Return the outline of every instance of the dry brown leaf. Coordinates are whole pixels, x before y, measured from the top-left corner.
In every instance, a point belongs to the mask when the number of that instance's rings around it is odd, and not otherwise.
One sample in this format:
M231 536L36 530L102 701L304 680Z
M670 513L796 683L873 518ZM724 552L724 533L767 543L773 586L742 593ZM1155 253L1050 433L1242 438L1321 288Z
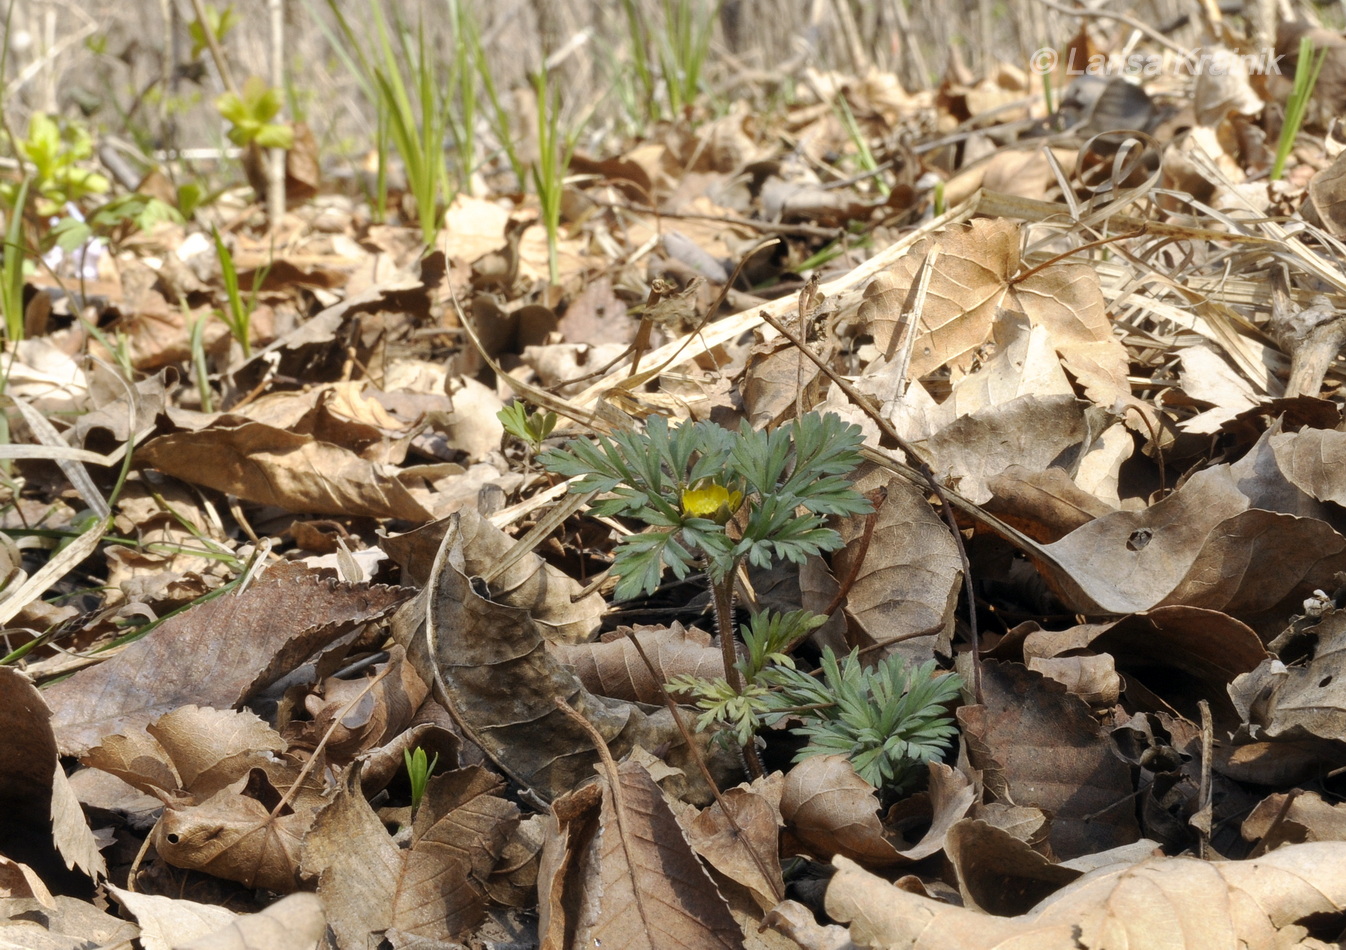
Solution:
M833 572L837 577L854 577L846 598L846 611L873 644L922 662L950 636L962 580L962 569L958 551L947 526L931 507L923 491L905 479L876 470L855 484L863 492L882 486L885 493L867 533L868 515L841 519L836 526L846 545L833 555ZM868 535L867 548L861 541Z
M495 868L483 886L491 902L500 906L526 908L537 907L537 887L540 858L546 835L547 815L535 814L519 822L513 834L503 847Z
M1017 282L1011 291L1012 307L1026 313L1032 324L1046 329L1065 367L1079 382L1087 397L1099 406L1111 409L1117 402L1131 403L1130 385L1127 379L1128 357L1126 350L1114 336L1101 289L1097 270L1089 263L1062 260Z
M1271 436L1270 444L1278 465L1286 478L1315 499L1346 505L1346 433L1334 430L1306 428L1294 433L1279 433Z
M1240 831L1245 840L1256 843L1260 851L1270 851L1287 844L1324 841L1346 842L1346 804L1326 802L1316 790L1296 790L1289 793L1278 793L1265 797L1242 824Z
M113 774L142 791L162 797L170 792L185 791L199 798L208 797L269 760L268 752L283 752L287 746L283 739L254 713L186 705L165 714L143 728L109 736L83 756L83 763Z
M309 893L296 893L288 896L254 914L239 916L215 932L201 936L187 943L175 942L172 950L310 950L325 936L326 924L320 899Z
M481 882L491 873L518 820L517 807L497 796L502 786L497 777L478 766L433 776L412 822L410 848L399 848L361 793L358 764L350 769L341 790L321 812L303 844L303 872L319 879L318 891L330 923L342 946L362 947L386 931L398 946L417 940L448 942L459 938L479 923L486 907Z
M780 902L766 917L763 924L789 937L804 950L853 950L854 946L847 930L834 924L819 925L812 909L794 900Z
M779 829L782 822L779 806L783 774L776 772L762 779L724 791L721 800L709 805L683 826L689 843L698 854L722 875L747 889L762 910L769 910L781 901L785 893L779 853ZM732 824L725 812L726 808L732 817Z
M1086 649L1111 656L1117 668L1128 680L1142 684L1194 721L1199 721L1198 700L1209 702L1216 722L1234 728L1240 721L1230 701L1227 687L1237 676L1254 670L1268 655L1258 635L1245 624L1217 611L1185 606L1160 607L1110 623L1084 625L1059 632L1040 631L1029 634L1025 642L1025 655L1054 656Z
M940 429L926 441L932 466L936 473L970 500L980 504L990 499L988 479L1016 465L1040 471L1055 466L1069 466L1089 450L1085 443L1091 433L1089 405L1067 395L1041 396L1029 394L958 419Z
M262 768L253 768L246 776L202 800L182 796L168 801L152 836L156 850L165 861L177 867L201 871L251 887L262 887L283 894L299 889L298 871L300 846L313 821L319 798L314 790L282 807L282 793Z
M1060 866L1019 838L979 819L963 819L949 829L946 839L946 851L966 907L1001 917L1011 917L1028 912L1041 900L1080 877L1082 872Z
M1200 470L1171 495L1141 512L1118 511L1095 519L1042 549L1055 562L1043 564L1047 575L1072 611L1132 613L1171 603L1207 607L1245 618L1302 598L1317 587L1331 586L1331 576L1346 567L1346 541L1325 522L1249 507L1249 500L1226 466Z
M931 250L938 249L911 351L909 374L915 380L950 363L959 375L970 370L974 358L989 339L999 310L1025 313L1032 325L1046 330L1065 367L1078 379L1088 398L1108 409L1118 401L1132 402L1126 376L1128 356L1113 334L1096 270L1085 262L1058 262L1013 281L1020 264L1020 225L1006 219L976 219L964 228L953 229L919 243L868 287L859 314L861 322L874 336L876 345L889 357L901 346L919 270Z
M873 866L889 866L923 859L941 850L946 830L964 815L975 799L976 793L963 774L939 763L929 763L930 792L895 805L893 817L904 820L922 817L929 826L920 841L908 845L886 829L878 816L878 798L875 788L859 777L845 755L811 756L795 766L787 775L780 806L782 818L813 855L826 859L839 853Z
M900 890L842 857L835 860L838 870L827 889L827 913L850 925L852 941L871 950L931 950L954 947L966 950L1076 950L1083 945L1098 950L1169 946L1190 950L1212 950L1234 946L1263 950L1293 946L1306 934L1305 923L1315 915L1339 915L1346 903L1346 845L1331 842L1290 846L1254 860L1210 863L1191 858L1161 858L1092 872L1057 892L1024 916L1000 919Z
M1135 793L1129 766L1116 755L1111 741L1100 729L1086 705L1058 684L1017 664L983 661L981 675L983 705L961 707L956 714L964 732L971 764L982 771L987 795L1005 803L1038 807L1053 816L1049 838L1053 852L1063 860L1135 841L1140 835L1132 809L1114 807Z
M1332 609L1323 614L1318 623L1309 629L1313 644L1312 656L1304 663L1288 667L1279 660L1270 657L1256 669L1237 679L1229 689L1247 716L1255 737L1262 739L1291 739L1315 738L1340 741L1346 721L1346 676L1341 675L1341 664L1346 645L1346 611Z
M324 441L227 414L204 429L163 435L149 441L137 451L137 460L175 477L261 504L274 505L290 512L402 519L419 523L431 520L430 514L412 498L402 483L348 450Z
M1093 708L1108 708L1117 702L1121 689L1121 680L1116 670L1113 658L1107 655L1094 656L1042 657L1026 657L1026 664L1028 668L1060 683Z
M56 904L53 896L34 870L26 865L0 855L0 899L30 899L47 908L54 908Z
M106 865L60 762L57 743L51 724L52 715L44 697L23 673L9 666L0 668L0 735L7 737L0 750L0 851L6 857L32 868L45 882L61 891L82 881L84 875L95 878L106 874Z
M793 417L801 404L806 412L817 404L821 388L821 373L812 361L784 338L754 346L744 370L742 390L743 406L750 424L756 429L771 428Z
M952 229L918 244L888 270L874 279L865 292L859 315L880 350L890 356L901 343L907 316L904 312L919 269L929 252L938 246L940 253L931 278L922 315L922 326L917 328L909 365L910 378L919 378L949 362L966 371L973 355L986 340L1006 289L1019 264L1019 225L1006 219L979 219L966 228Z
M353 628L382 619L407 597L405 590L383 586L340 584L300 565L281 563L271 567L243 593L229 592L170 619L108 661L46 689L45 694L54 709L53 723L64 754L81 755L108 735L133 729L187 703L226 709L238 705Z
M1110 505L1079 488L1064 469L1053 467L1037 470L1017 465L1011 465L998 474L985 478L985 485L991 496L983 505L985 509L1040 543L1052 543L1079 527L1114 510Z
M89 902L58 894L54 899L55 907L45 907L34 899L14 898L6 901L0 914L0 946L8 950L88 950L91 946L98 947L130 946L140 931L134 925L97 908Z
M687 629L675 621L671 627L620 628L611 639L596 643L556 644L552 652L561 663L573 670L586 689L598 695L651 704L662 704L664 700L664 684L674 676L685 674L706 678L723 676L723 655L718 646L712 646L710 635L696 628ZM630 638L624 634L627 630L634 637L655 669L653 675Z
M430 699L418 710L412 724L386 744L361 756L362 769L361 773L362 785L367 795L372 795L387 787L397 774L405 769L404 753L413 752L418 747L423 748L430 759L438 758L438 769L442 771L460 766L461 739L454 730L451 716L437 703Z
M1052 345L1052 340L1046 329L1032 324L1025 314L1001 311L991 327L992 353L969 374L953 382L952 391L931 416L933 424L927 435L963 416L1006 403L1023 395L1074 395L1074 390Z
M429 688L406 660L404 648L394 643L389 647L387 660L368 669L363 677L327 676L314 692L305 697L304 706L311 720L290 722L286 735L298 745L312 749L322 741L329 759L338 764L346 764L357 755L390 742L405 730L429 693Z
M540 934L542 950L606 946L653 950L668 947L708 950L743 947L743 935L706 870L699 863L659 788L644 768L628 760L615 767L608 758L601 780L558 800L553 807L552 824L543 850L539 880Z
M145 950L172 950L179 945L215 931L235 919L236 913L224 907L183 899L130 891L108 884L108 892L140 927L139 939Z

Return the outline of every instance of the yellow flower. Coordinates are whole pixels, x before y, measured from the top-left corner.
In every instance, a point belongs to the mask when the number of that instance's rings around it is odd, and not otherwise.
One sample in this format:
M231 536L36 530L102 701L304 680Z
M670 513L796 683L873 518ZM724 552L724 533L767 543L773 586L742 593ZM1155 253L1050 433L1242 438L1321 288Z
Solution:
M682 492L681 505L684 514L693 517L710 519L720 524L725 524L742 502L742 493L737 491L730 492L725 486L710 480L699 487L690 487Z

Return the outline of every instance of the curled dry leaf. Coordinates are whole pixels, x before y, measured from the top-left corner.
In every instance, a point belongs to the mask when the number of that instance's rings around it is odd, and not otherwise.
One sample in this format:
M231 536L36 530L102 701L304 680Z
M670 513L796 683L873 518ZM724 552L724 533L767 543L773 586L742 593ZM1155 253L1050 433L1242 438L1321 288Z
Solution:
M1027 912L1041 900L1080 877L1082 872L1060 866L1019 838L984 821L964 818L950 828L946 837L946 852L957 879L959 891L967 908L1002 917L1010 917Z
M720 800L707 806L683 825L688 841L696 852L722 875L747 889L762 910L770 910L784 898L784 888L779 851L779 828L782 822L779 805L784 775L776 772L762 779L724 791Z
M723 655L718 646L712 646L710 635L696 628L688 629L676 622L670 627L620 628L612 639L601 642L554 646L553 653L561 663L572 669L586 689L598 695L650 704L663 704L665 683L674 676L685 674L706 678L723 677ZM629 629L655 669L653 675L630 638L621 634Z
M1346 568L1346 540L1325 522L1249 507L1249 501L1226 466L1198 471L1172 494L1141 512L1118 511L1090 521L1043 549L1043 571L1071 610L1089 613L1134 613L1163 605L1178 604L1222 610L1238 618L1254 615L1303 597L1317 587L1330 586L1333 574Z
M114 775L141 791L164 798L170 793L184 791L203 800L269 760L268 752L283 752L287 746L283 739L254 713L186 705L165 714L144 727L108 736L82 758L83 763Z
M427 586L418 599L396 618L393 631L425 678L439 688L438 696L464 731L508 775L549 800L587 778L597 757L589 734L556 707L558 698L579 711L615 750L624 753L638 744L648 748L669 747L668 760L689 776L700 802L707 796L678 729L666 708L647 714L633 704L592 695L551 654L537 624L527 609L500 604L485 596L469 570L463 516L455 515L437 553ZM734 756L722 748L714 752L709 734L697 736L713 772L732 774L739 769Z
M1062 684L1072 693L1093 707L1107 708L1116 703L1121 692L1121 680L1116 670L1113 658L1107 655L1096 656L1030 657L1027 661L1028 668Z
M56 908L55 899L35 871L26 865L0 855L0 899L30 899L46 908Z
M160 856L173 866L201 871L251 887L260 887L285 894L297 890L300 846L313 821L321 790L310 789L286 805L276 782L261 768L252 768L246 776L199 802L189 796L169 800L151 838Z
M1240 830L1245 840L1256 842L1259 850L1270 851L1287 844L1315 841L1346 841L1346 805L1326 802L1318 792L1311 790L1296 790L1289 793L1277 793L1264 798L1243 823Z
M552 643L580 643L589 640L597 629L608 605L596 591L580 598L583 586L530 551L489 583L491 597L496 602L528 611L545 639ZM406 533L384 538L381 543L414 584L423 587L428 584L437 553L453 521L444 519ZM456 514L464 548L464 561L473 575L490 573L513 546L514 540L469 506Z
M365 947L373 937L396 931L404 945L420 940L432 945L456 940L476 926L484 915L485 899L481 883L491 873L518 820L518 808L498 796L502 786L497 776L476 766L431 777L412 823L410 848L399 848L361 793L359 764L349 769L343 787L321 811L303 845L302 861L305 874L318 878L318 895L342 947Z
M1262 950L1296 945L1315 915L1339 915L1346 904L1346 844L1333 842L1290 846L1254 860L1210 863L1192 858L1160 858L1093 871L1052 895L1025 915L1009 918L993 917L900 890L844 858L835 859L838 871L827 888L826 909L837 920L849 923L852 940L863 947L887 950L931 950L956 946L961 950L1073 950L1083 946L1105 950L1160 946L1204 950L1240 946Z
M1210 704L1217 723L1227 723L1231 729L1240 722L1226 688L1233 679L1256 668L1269 655L1260 638L1250 627L1221 612L1194 607L1163 607L1107 623L1082 625L1063 631L1037 631L1029 634L1024 643L1024 656L1056 657L1086 649L1111 657L1118 672L1144 686L1195 721L1199 721L1198 701L1204 699Z
M1272 435L1270 441L1277 463L1287 479L1311 496L1321 501L1330 501L1338 505L1346 505L1346 433L1328 429L1306 428L1294 433L1281 433Z
M907 811L923 812L930 826L919 842L900 848L878 817L879 802L875 788L859 777L845 755L810 756L788 772L780 804L782 819L812 854L823 859L840 854L879 868L921 860L941 850L946 831L968 811L976 797L965 775L940 763L929 763L930 790L924 804L907 805Z
M1313 655L1307 662L1288 667L1278 659L1267 659L1258 668L1235 680L1230 691L1256 738L1274 740L1316 738L1339 742L1342 734L1341 724L1346 713L1346 676L1342 676L1342 661L1346 651L1346 610L1330 610L1310 630L1314 638Z
M399 644L389 646L387 661L368 670L365 676L354 678L328 676L319 689L305 697L304 706L311 717L311 721L291 722L287 734L297 744L312 749L325 740L326 755L333 761L343 765L359 754L389 742L402 733L428 695L429 689L405 657L405 651Z
M194 484L206 486L259 504L274 505L290 512L403 519L421 524L432 517L398 480L382 472L378 466L337 445L227 414L200 431L171 433L154 438L137 451L137 461Z

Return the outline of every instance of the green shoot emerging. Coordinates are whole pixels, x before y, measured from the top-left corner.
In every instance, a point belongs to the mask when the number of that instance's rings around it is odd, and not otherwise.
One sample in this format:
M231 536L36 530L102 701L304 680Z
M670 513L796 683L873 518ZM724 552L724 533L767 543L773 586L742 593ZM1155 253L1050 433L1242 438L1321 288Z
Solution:
M424 794L429 778L433 772L439 757L437 752L432 759L427 757L424 748L417 746L414 751L404 750L404 762L406 767L411 788L412 810L418 808Z
M1309 101L1326 58L1327 48L1315 51L1312 39L1307 35L1301 38L1293 88L1286 105L1286 110L1274 161L1269 177L1273 180L1279 180L1303 123Z
M889 656L871 669L864 669L855 650L839 662L829 647L823 652L821 680L786 665L774 666L762 679L781 688L770 694L769 705L775 713L767 723L802 709L804 722L795 732L810 739L810 744L796 755L795 762L819 754L843 754L850 759L857 773L872 785L898 792L908 791L920 779L926 763L943 755L957 731L947 707L957 700L963 682L953 673L936 674L933 659L909 671L900 656Z
M553 412L530 412L524 403L515 401L498 412L497 417L507 432L525 443L531 452L536 453L557 425L557 415Z

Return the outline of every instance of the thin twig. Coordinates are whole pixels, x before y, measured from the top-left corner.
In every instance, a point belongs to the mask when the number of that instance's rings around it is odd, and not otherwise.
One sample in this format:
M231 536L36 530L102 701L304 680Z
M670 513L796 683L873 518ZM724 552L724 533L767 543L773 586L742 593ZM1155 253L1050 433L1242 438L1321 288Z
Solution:
M1185 49L1151 26L1127 14L1081 7L1070 7L1047 0L1036 0L1039 4L1057 12L1071 16L1096 19L1108 19L1128 26L1142 33L1165 48L1183 57L1189 56L1190 51Z

